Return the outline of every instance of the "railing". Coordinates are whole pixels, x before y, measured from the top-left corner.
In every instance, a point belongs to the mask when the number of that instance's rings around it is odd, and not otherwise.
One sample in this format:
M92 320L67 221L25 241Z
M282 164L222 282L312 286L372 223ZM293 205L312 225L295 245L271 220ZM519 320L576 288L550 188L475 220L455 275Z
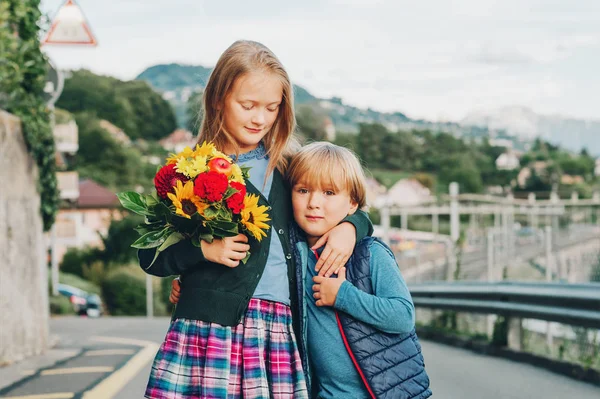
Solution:
M416 284L410 286L410 291L416 307L453 310L457 311L503 315L512 318L530 318L548 321L552 321L577 326L600 329L600 283L580 284L534 283L518 283L502 282L498 283L460 282L458 283L438 283Z

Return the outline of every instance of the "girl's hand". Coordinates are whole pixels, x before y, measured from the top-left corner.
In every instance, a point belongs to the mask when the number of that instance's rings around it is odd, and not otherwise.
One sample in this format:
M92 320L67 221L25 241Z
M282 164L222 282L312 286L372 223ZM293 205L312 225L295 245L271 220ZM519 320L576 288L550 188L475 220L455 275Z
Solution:
M339 290L343 282L346 281L346 268L342 267L339 272L338 276L335 278L329 278L318 276L313 277L314 284L313 289L314 292L313 297L317 299L316 304L318 306L334 306Z
M204 257L211 262L218 263L228 267L234 268L238 266L241 260L245 258L251 247L247 244L248 238L242 234L238 234L237 236L231 237L226 237L222 239L214 239L212 243L201 240L201 247Z
M179 300L181 287L179 278L175 278L177 279L172 280L172 288L170 293L169 300L172 304L177 304Z
M315 268L319 276L329 277L334 273L338 273L340 268L345 265L352 254L356 243L356 230L353 224L348 222L344 222L333 228L319 239L311 249L315 250L326 244L324 249L318 260Z

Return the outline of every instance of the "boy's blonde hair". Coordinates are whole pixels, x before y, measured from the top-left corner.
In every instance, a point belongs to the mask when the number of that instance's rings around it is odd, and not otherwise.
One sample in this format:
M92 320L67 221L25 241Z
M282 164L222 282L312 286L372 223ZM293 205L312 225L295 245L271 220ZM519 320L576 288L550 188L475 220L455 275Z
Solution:
M211 141L221 150L226 147L235 149L235 154L239 155L239 147L225 126L224 119L225 100L230 93L236 80L245 74L256 71L260 71L272 73L280 79L283 91L282 102L279 107L277 118L270 130L263 139L266 151L270 158L267 170L267 177L276 168L284 174L287 164L287 159L297 148L296 143L292 136L295 128L295 120L293 98L293 89L288 75L280 61L267 47L260 43L252 41L236 41L222 54L210 76L203 95L203 119L199 134L198 143L205 141Z
M321 187L331 187L336 191L347 190L353 202L357 203L359 210L366 205L366 178L362 167L356 155L349 149L327 142L313 142L303 147L293 156L287 172L288 181L292 187L299 183Z

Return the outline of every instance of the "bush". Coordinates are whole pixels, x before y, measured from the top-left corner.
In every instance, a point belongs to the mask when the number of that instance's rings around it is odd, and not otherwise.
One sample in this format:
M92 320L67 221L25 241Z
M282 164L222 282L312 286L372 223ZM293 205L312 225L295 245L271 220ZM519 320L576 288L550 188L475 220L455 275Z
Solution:
M73 306L67 297L62 295L56 296L51 296L49 300L50 314L55 315L75 314Z
M84 277L84 266L88 266L101 257L101 249L87 247L82 249L76 248L69 248L65 254L60 265L60 270L65 273L76 275L80 277Z
M106 306L107 311L113 316L132 315L146 315L146 292L144 279L134 275L123 269L119 269L105 278L102 284L102 293Z

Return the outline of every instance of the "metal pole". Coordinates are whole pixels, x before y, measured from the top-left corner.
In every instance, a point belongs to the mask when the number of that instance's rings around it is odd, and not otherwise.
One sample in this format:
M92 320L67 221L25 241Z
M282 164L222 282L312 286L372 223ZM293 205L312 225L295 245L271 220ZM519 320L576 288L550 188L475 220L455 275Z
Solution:
M52 296L59 296L58 288L59 280L59 269L57 249L56 221L51 227L50 240L51 262L51 274ZM50 117L50 125L52 132L54 132L55 122L55 111L54 102L48 104L48 106Z
M494 229L488 229L487 236L487 282L493 282L494 280Z
M451 200L450 210L451 238L454 243L457 242L460 236L460 228L459 209L458 198L459 190L459 186L457 182L453 182L449 184L449 189Z
M55 222L51 228L50 235L51 261L51 276L52 296L59 296L58 286L59 282L59 270L57 249L56 226ZM47 247L45 244L44 249L45 256L47 252ZM47 263L47 259L44 255L45 262L43 263Z
M545 226L545 244L546 272L546 279L549 283L553 280L552 273L552 228L549 226ZM552 354L553 350L553 338L551 329L552 327L552 323L547 321L546 340L548 349Z
M490 283L494 281L494 229L488 229L487 236L487 281ZM487 315L487 333L488 337L492 337L493 333L493 329L494 323L496 318L495 315Z
M390 234L390 223L391 225L390 216L390 209L388 205L384 204L382 208L380 210L381 224L382 228L382 239L385 243L389 245L390 243L389 232Z
M147 274L146 277L146 300L147 318L153 318L153 295L152 276L151 276Z

